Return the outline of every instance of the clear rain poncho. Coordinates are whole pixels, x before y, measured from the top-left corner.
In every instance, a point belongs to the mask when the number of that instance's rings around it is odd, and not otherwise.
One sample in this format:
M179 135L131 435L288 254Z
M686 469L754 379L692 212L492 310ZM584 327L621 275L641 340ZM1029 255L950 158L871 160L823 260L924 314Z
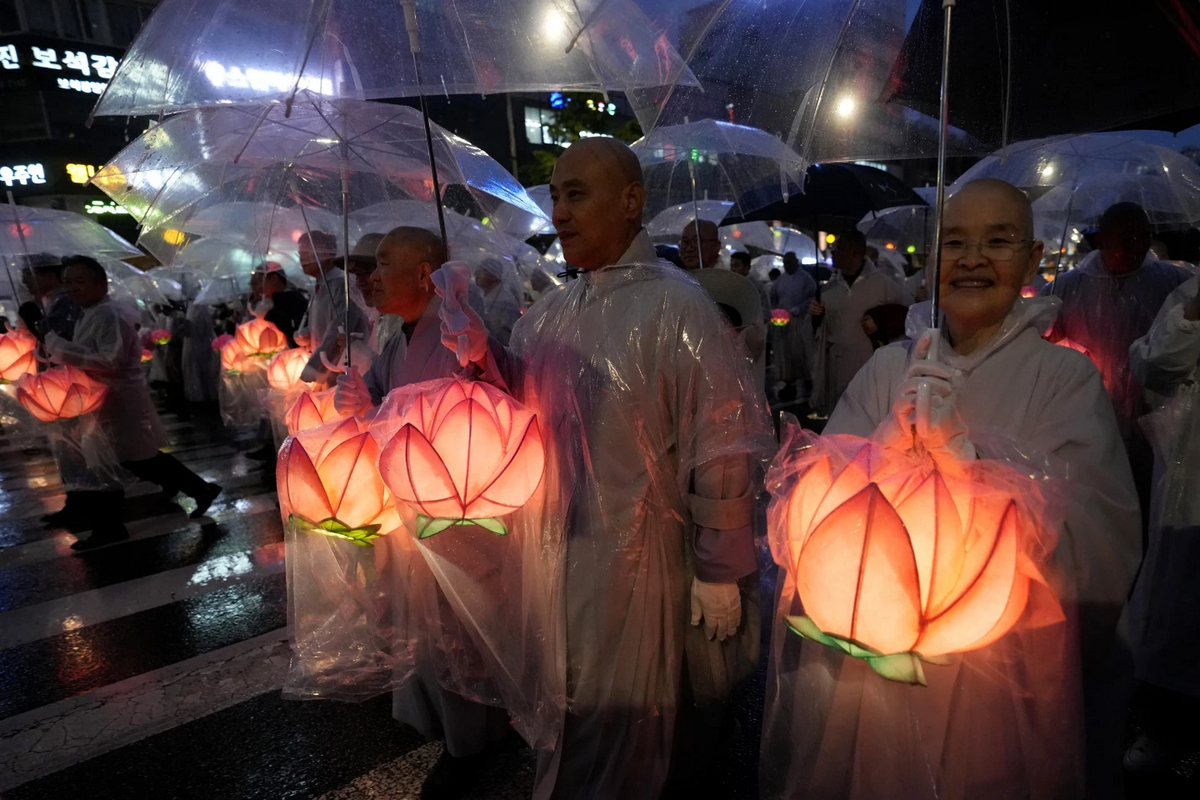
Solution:
M1156 685L1200 697L1200 627L1200 496L1194 489L1200 469L1200 395L1196 377L1200 364L1200 322L1186 320L1183 307L1196 296L1199 281L1195 277L1175 290L1164 304L1148 334L1135 341L1130 350L1132 373L1150 391L1169 396L1164 406L1139 420L1155 451L1155 482L1152 496L1148 550L1130 601L1133 650L1138 677Z
M1069 623L1020 631L947 666L927 666L929 685L918 694L871 674L863 665L789 633L782 617L799 612L786 590L776 610L760 773L764 798L797 798L810 791L824 798L948 798L1069 797L1082 795L1082 719L1077 701L1081 690L1088 707L1089 748L1103 753L1108 768L1118 765L1124 707L1107 668L1117 622L1139 560L1137 499L1111 407L1095 368L1076 352L1049 344L1040 338L1058 305L1053 300L1018 300L1001 330L981 350L958 357L945 342L943 361L964 373L956 405L980 457L1006 461L1053 478L1060 487L1061 525L1048 570ZM825 428L825 433L869 437L892 418L893 403L908 366L912 341L882 347L852 381ZM929 305L920 303L909 314L909 333L915 338L924 331ZM1119 785L1119 775L1111 775L1108 787Z
M586 274L531 306L518 323L511 342L515 397L540 415L547 456L543 485L511 522L532 544L525 561L527 573L537 574L562 618L552 631L558 660L540 665L535 675L548 688L565 692L568 717L556 751L542 755L535 795L615 797L657 797L666 779L685 666L697 704L719 702L757 657L757 607L744 589L741 633L721 643L710 642L689 620L689 590L694 574L709 582L731 582L756 570L750 527L758 469L774 445L765 400L717 308L685 273L658 262L648 235L642 232L616 265ZM516 641L500 659L522 664L524 642Z

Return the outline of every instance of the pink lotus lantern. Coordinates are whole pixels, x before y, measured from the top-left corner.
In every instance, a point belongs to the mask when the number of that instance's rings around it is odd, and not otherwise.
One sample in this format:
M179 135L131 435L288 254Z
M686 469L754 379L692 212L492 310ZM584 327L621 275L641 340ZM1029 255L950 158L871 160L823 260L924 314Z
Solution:
M325 435L306 436L304 442L294 437L288 439L278 455L277 482L281 512L285 521L301 530L346 540L362 547L372 547L372 540L399 527L400 522L393 503L385 488L376 464L379 454L377 443L358 420L351 418L334 427Z
M141 356L141 364L147 364L153 361L153 352L148 349L143 349Z
M791 316L789 312L785 309L773 309L771 312L770 321L772 325L779 327L783 327L789 324Z
M169 330L165 329L156 329L150 333L150 339L153 344L161 346L168 344L171 340L171 335Z
M300 384L300 377L309 359L309 354L303 349L296 348L285 350L274 356L270 361L267 368L267 381L271 388L280 392L287 392Z
M230 343L235 341L235 337L229 334L224 334L214 338L212 345L212 349L217 352L221 351Z
M544 447L536 415L496 388L483 383L454 380L431 384L437 388L421 394L400 420L402 425L381 453L380 471L393 496L418 510L417 537L430 537L453 525L477 525L500 535L508 532L500 518L522 507L540 484L545 460Z
M335 388L319 392L305 391L299 396L286 413L284 421L290 434L294 435L299 432L312 429L343 418L334 405Z
M792 631L868 663L880 676L901 682L925 684L921 661L986 647L1008 633L1023 615L1028 625L1039 626L1063 620L1062 609L1034 562L1046 552L1052 535L1041 527L1027 500L1040 496L1033 480L998 462L965 463L954 473L913 455L852 436L805 436L806 448L795 452L799 479L770 514L775 559L791 573L806 615L786 618Z
M36 358L34 353L37 343L36 338L25 330L15 330L0 336L0 385L14 382L25 376L36 373Z
M259 365L259 361L251 357L243 351L239 342L234 337L228 337L229 341L219 349L222 370L231 377L255 370Z
M40 421L51 422L81 416L95 411L105 400L106 388L86 375L83 371L73 367L60 366L39 374L25 376L17 384L16 398L27 411Z
M256 318L238 326L235 331L236 340L245 354L253 358L266 358L285 349L287 345L286 337L275 325L263 319Z

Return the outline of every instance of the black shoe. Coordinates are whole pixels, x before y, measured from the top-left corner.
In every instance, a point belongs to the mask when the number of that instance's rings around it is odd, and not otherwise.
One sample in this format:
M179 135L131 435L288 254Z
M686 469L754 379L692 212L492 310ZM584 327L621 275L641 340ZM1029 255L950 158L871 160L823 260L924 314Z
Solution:
M454 757L444 750L423 784L420 795L420 800L458 800L463 797L473 788L480 778L482 763L485 757L483 753L462 757Z
M254 460L263 461L270 461L275 459L278 454L273 445L266 444L257 449L246 453L246 457Z
M49 528L67 528L75 518L76 512L68 507L64 506L64 508L56 512L50 513L41 517L41 521Z
M94 531L89 537L77 541L71 545L72 549L79 552L86 551L129 539L129 533L123 524L118 526Z
M196 508L189 516L193 519L198 519L204 517L207 511L215 499L222 492L222 487L214 483L205 483L205 490L198 495L194 497L197 504Z

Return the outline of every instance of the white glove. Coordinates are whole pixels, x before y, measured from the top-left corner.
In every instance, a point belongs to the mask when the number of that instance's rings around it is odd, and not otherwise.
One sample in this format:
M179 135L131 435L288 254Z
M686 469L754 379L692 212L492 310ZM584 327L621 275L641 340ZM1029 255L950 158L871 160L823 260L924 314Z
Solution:
M958 413L955 405L963 377L962 372L943 363L935 357L929 358L934 336L941 333L930 330L925 332L914 346L910 363L903 382L899 386L892 410L894 420L903 435L915 431L919 441L929 450L945 453L964 460L975 459L975 450L968 437L968 429ZM928 384L931 390L928 420L922 419L918 411L918 398L922 384Z
M353 369L338 376L334 397L334 406L338 413L345 416L358 415L371 409L373 405L369 390L360 374Z
M705 636L710 640L723 641L735 634L740 624L742 611L739 586L735 583L708 583L694 577L691 593L691 625L698 626L703 618Z
M472 363L486 365L488 349L487 341L488 337L486 326L476 311L469 305L468 296L471 279L471 269L465 262L457 261L446 263L431 275L436 293L443 301L439 311L443 344L456 353L460 366L465 367Z

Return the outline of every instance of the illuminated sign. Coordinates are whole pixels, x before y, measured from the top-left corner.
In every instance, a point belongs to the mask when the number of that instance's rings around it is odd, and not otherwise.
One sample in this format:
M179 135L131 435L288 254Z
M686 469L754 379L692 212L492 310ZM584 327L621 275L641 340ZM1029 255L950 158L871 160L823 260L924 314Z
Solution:
M97 200L92 200L85 205L84 210L86 214L95 215L126 215L129 213L124 208L111 201Z
M77 184L86 185L90 179L94 176L97 170L95 166L88 164L78 164L70 163L66 165L66 171L71 181Z
M92 94L102 94L108 81L114 75L118 65L118 59L111 55L68 49L61 50L56 47L9 43L0 45L0 79L6 72L21 71L23 66L58 74L50 85L60 89Z
M47 183L45 166L41 163L32 163L7 166L0 166L0 181L10 188L16 185L45 184Z
M104 82L81 80L77 79L57 78L58 89L70 90L99 95L103 94L107 84Z

